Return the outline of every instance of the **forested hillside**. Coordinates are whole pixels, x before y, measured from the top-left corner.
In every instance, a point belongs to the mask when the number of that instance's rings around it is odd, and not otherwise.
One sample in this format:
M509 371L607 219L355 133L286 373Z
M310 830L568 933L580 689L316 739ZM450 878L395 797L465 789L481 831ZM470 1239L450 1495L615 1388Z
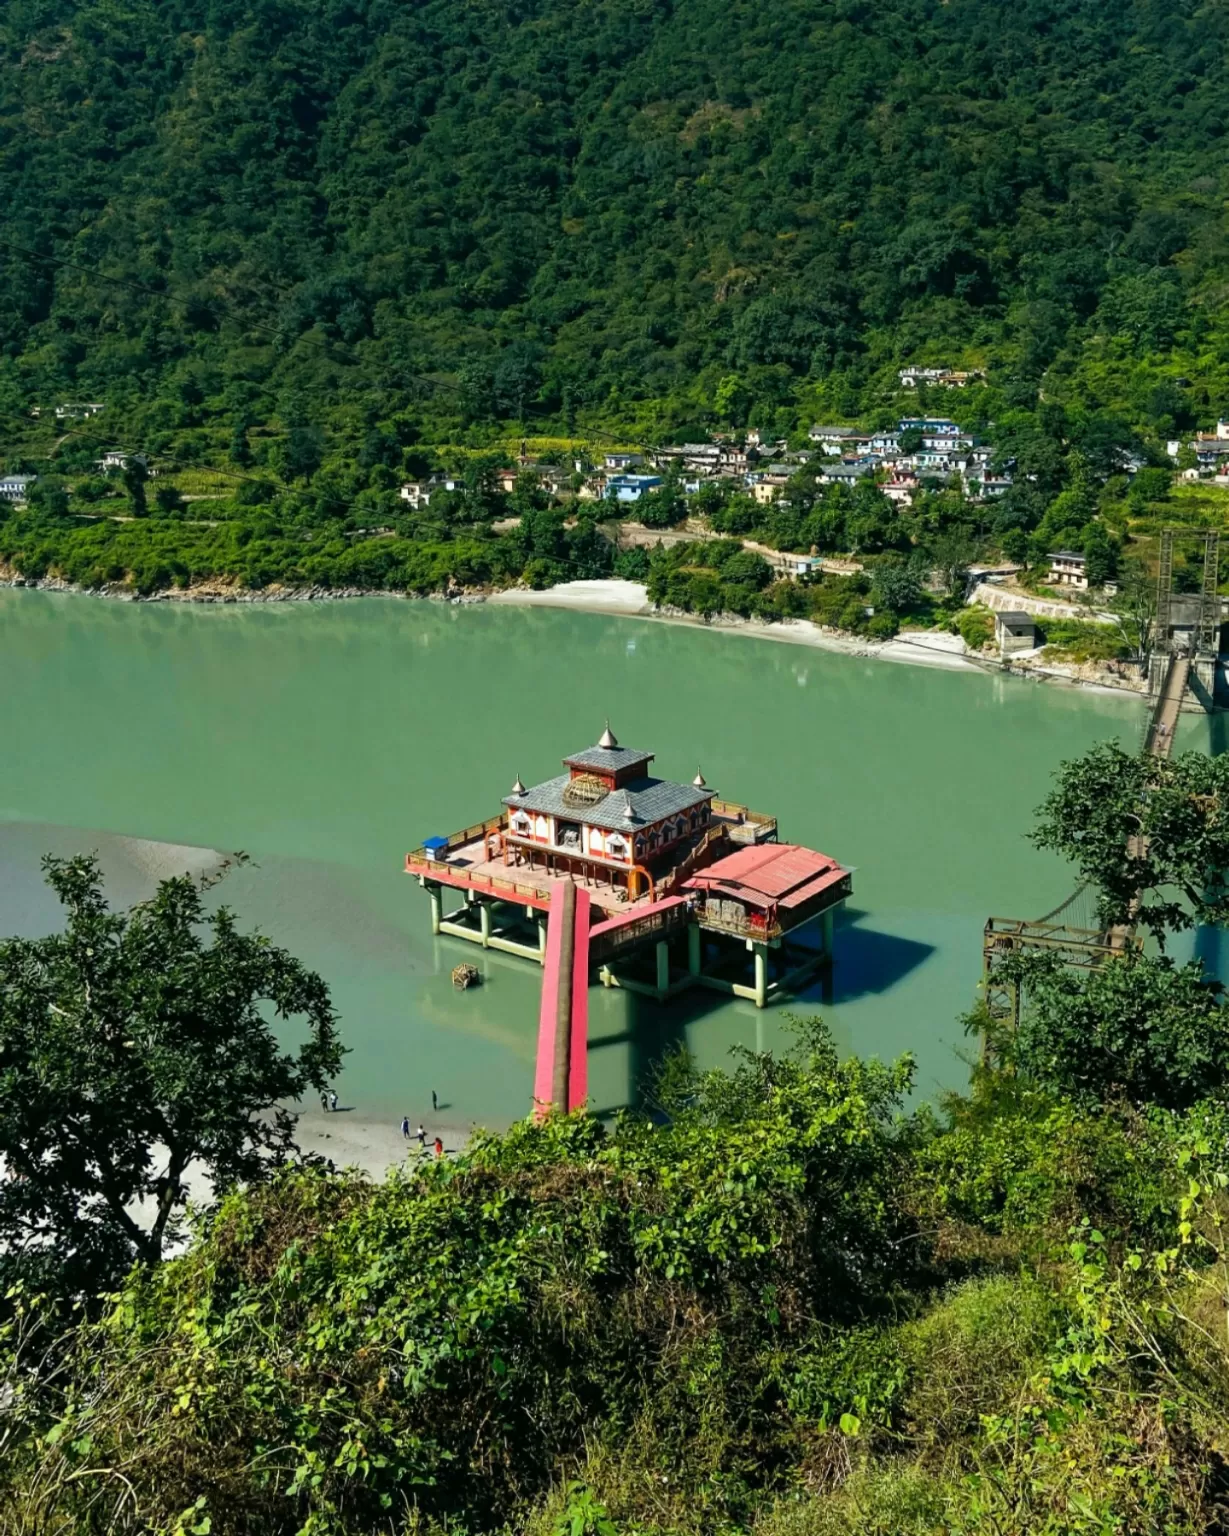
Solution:
M12 413L68 395L106 400L142 431L180 432L209 421L312 423L355 439L394 414L627 419L632 401L667 402L666 423L798 406L800 384L824 385L831 409L862 409L885 365L918 355L981 364L1027 400L1048 367L1054 395L1076 387L1151 423L1217 408L1225 375L1227 253L1222 145L1229 116L1225 13L1187 0L1106 6L1098 0L886 0L885 4L692 0L492 0L404 5L388 0L100 0L10 0L0 19L0 174L5 210L0 282L4 406Z

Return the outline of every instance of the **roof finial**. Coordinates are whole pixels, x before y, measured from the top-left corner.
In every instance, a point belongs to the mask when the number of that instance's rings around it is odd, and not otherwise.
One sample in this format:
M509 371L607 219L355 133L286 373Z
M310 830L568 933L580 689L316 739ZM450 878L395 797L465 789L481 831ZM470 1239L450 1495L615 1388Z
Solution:
M597 744L599 748L610 750L618 747L618 742L610 729L609 721L607 718L604 731Z
M518 773L511 791L511 794L515 796L522 796L527 792L523 784Z
M694 787L701 789L707 788L706 781L698 766L697 772L692 782Z
M624 821L630 824L634 824L638 823L640 819L637 814L633 803L630 797L626 801L623 814Z

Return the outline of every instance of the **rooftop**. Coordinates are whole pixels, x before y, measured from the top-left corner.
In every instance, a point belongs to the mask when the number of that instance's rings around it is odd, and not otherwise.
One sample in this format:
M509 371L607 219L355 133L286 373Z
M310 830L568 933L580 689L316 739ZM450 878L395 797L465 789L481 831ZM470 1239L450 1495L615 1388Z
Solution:
M617 774L637 765L646 765L653 760L655 754L633 748L620 746L613 737L609 737L609 745L605 736L597 745L566 757L564 761L566 765L595 772Z
M1036 619L1034 615L1021 611L1004 611L996 614L997 621L1006 626L1017 627L1026 626L1035 627Z
M646 776L640 777L590 803L569 800L565 792L573 781L570 774L564 774L527 789L523 794L506 796L503 803L513 811L526 810L584 823L611 831L626 831L657 822L713 800L714 792L709 789Z
M743 848L713 863L684 882L684 889L774 903L786 910L800 906L845 878L848 871L831 857L798 845L782 843L768 843Z

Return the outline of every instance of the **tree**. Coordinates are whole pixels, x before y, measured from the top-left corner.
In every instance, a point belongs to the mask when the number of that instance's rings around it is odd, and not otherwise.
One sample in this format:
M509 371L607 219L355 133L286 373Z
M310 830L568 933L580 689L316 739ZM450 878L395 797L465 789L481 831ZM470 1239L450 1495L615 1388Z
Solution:
M1039 810L1032 841L1071 860L1099 890L1101 917L1108 926L1135 921L1151 930L1163 947L1167 933L1201 924L1222 924L1229 921L1229 757L1190 752L1168 760L1129 753L1110 741L1061 766L1056 785Z
M1028 1002L1017 1035L1008 1047L1017 1068L1036 1083L1060 1094L1105 1103L1118 1098L1180 1110L1220 1091L1229 1079L1229 1016L1221 1001L1222 987L1205 979L1198 960L1179 967L1167 956L1126 956L1079 975L1049 954L1028 956L1016 964L1016 980L1025 990Z
M122 479L130 501L133 516L142 517L146 515L147 509L145 486L148 476L146 464L139 458L131 457L126 460L122 472Z
M48 858L43 867L66 912L65 931L35 940L15 938L0 943L0 1155L11 1176L0 1186L0 1244L5 1266L58 1276L69 1291L93 1290L115 1281L133 1262L156 1263L186 1201L189 1170L201 1169L216 1189L256 1181L293 1151L293 1117L283 1106L311 1088L322 1092L340 1068L342 1053L327 987L319 977L260 935L241 935L228 909L207 913L202 885L186 877L164 880L150 900L122 914L109 910L95 858ZM306 1041L295 1051L282 1050L266 1018L269 1013L303 1027ZM148 1225L131 1214L136 1201L147 1202Z
M68 515L70 504L68 490L63 480L56 476L39 476L34 482L29 491L29 506L44 518L51 520L60 520Z
M1109 609L1133 655L1142 660L1152 648L1157 602L1156 580L1137 559L1128 559L1122 563L1117 595L1109 602Z
M885 608L897 614L906 612L920 601L923 586L913 565L901 559L885 557L875 568L873 575L872 601L876 607Z
M952 597L963 598L968 581L968 567L973 555L972 543L964 533L955 532L944 535L935 541L929 551L939 582L945 594Z
M177 487L169 484L160 484L155 488L154 499L156 508L162 515L173 515L183 510L186 504L183 496Z

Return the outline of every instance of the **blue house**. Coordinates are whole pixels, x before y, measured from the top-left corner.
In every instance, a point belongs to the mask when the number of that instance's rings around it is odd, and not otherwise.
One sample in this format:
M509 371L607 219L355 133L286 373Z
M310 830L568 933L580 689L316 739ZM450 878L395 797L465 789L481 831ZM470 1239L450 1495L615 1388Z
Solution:
M606 498L625 503L632 503L637 501L646 493L663 485L663 477L655 475L623 474L609 476L606 483Z

